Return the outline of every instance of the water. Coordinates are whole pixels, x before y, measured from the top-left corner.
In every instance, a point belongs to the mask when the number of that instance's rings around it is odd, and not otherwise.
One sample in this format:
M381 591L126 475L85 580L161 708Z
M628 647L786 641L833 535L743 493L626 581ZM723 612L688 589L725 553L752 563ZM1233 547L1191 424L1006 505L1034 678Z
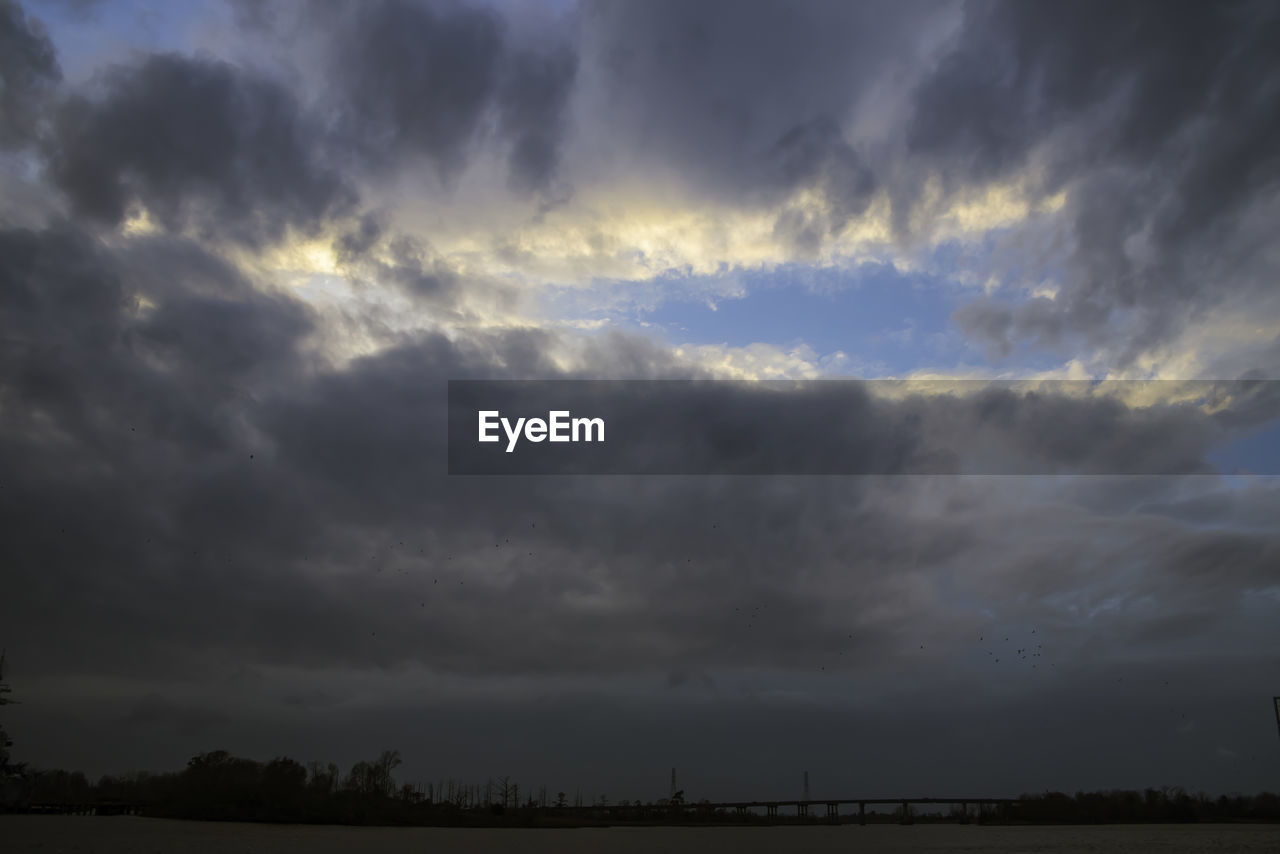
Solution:
M1039 854L1050 852L1195 854L1280 851L1280 825L1124 825L1073 827L1018 827L945 825L804 827L516 829L374 828L193 822L127 817L51 816L0 816L0 845L6 853L75 851L81 854L151 854L224 852L233 851L248 854L377 854L465 852L477 854L512 851L533 854L577 854L581 852L619 852L623 854L761 854L765 852L891 854L898 852L995 852L999 854Z

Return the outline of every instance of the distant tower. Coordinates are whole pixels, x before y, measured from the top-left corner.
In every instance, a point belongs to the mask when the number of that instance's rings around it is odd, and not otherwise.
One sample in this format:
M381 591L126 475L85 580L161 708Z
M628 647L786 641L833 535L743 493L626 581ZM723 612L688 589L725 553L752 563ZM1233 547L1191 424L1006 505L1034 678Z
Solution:
M1278 729L1278 733L1280 733L1280 696L1273 696L1273 702Z
M0 651L0 705L18 702L7 698L3 695L10 693L12 689L4 680L5 651Z
M11 692L11 688L4 680L4 668L5 656L4 651L0 651L0 705L4 705L19 702L4 696ZM13 744L5 730L0 726L0 771L8 767L9 749Z
M671 771L670 786L670 793L669 797L674 800L677 791L676 768L672 767Z
M803 775L803 800L807 801L810 800L809 775L806 769Z

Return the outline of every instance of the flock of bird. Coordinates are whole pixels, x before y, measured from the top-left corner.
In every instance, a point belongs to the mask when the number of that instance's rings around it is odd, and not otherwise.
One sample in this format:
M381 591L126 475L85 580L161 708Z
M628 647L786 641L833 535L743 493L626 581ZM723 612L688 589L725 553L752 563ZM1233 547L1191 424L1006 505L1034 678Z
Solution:
M1043 654L1043 645L1037 642L1034 646L1015 648L1011 655L1006 652L1006 662L1011 658L1016 661L1028 661L1032 669L1037 669L1037 663L1034 659L1040 659ZM997 649L985 649L986 653L992 660L993 664L999 664L1001 659L997 654ZM1007 644L1011 642L1011 638L1006 635L1001 643ZM985 643L985 635L980 635L978 639L979 643ZM1034 636L1038 631L1034 628L1029 632ZM1051 662L1049 666L1054 667L1057 665Z

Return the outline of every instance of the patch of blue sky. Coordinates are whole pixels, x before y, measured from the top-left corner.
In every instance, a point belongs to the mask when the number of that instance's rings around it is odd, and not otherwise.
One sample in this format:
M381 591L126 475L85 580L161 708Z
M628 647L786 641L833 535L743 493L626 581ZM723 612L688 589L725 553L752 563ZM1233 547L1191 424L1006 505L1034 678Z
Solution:
M951 319L954 310L981 290L959 282L952 272L974 263L974 257L961 258L964 248L950 244L938 247L926 264L930 272L902 272L888 264L869 263L848 269L790 264L767 270L725 272L712 276L666 276L650 282L602 282L588 291L558 290L548 294L542 309L552 316L606 322L616 327L643 329L668 344L742 347L761 343L788 350L805 345L821 357L843 352L860 375L900 376L916 370L946 370L976 366L991 373L1050 370L1061 365L1060 355L1023 347L994 363L983 349L965 340Z
M951 355L962 343L951 333L950 315L955 301L942 284L928 276L901 275L888 265L865 265L853 271L822 270L790 265L767 272L735 274L741 286L740 296L702 296L685 300L668 300L639 316L672 344L720 344L738 348L757 343L789 348L804 344L820 355L843 352L859 363L882 365L891 373L904 372Z
M670 345L712 345L733 347L766 344L785 349L806 345L820 356L843 352L861 362L878 364L895 373L919 366L923 352L932 360L959 343L949 328L951 302L938 282L927 276L901 275L888 266L866 265L851 271L788 265L768 271L732 271L713 276L668 276L648 283L600 283L589 291L556 291L543 307L551 316L607 319L615 326L643 330Z
M43 23L57 51L59 63L65 76L73 82L83 80L100 70L103 64L126 60L133 51L188 50L198 21L204 19L214 10L212 0L119 0L109 3L74 2L67 0L36 0L26 5L27 13Z
M820 267L797 263L761 270L724 269L708 277L673 273L645 282L598 282L586 290L556 289L544 295L543 309L548 317L604 322L612 326L645 330L667 344L742 347L763 343L788 350L805 345L821 358L842 352L858 376L899 376L915 371L1009 377L1059 369L1071 358L1065 347L1051 350L1034 341L1013 341L1010 353L998 353L964 336L951 318L955 309L985 293L1013 306L1031 299L1038 288L1063 280L1064 272L1045 234L1047 225L1032 225L1017 229L994 229L976 240L946 240L915 256L910 272L882 262Z

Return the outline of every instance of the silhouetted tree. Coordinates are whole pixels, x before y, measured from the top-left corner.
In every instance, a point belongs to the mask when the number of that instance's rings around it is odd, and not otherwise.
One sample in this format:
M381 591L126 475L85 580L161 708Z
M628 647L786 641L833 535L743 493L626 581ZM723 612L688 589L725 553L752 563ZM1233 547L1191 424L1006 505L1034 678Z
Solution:
M375 782L378 788L379 792L389 797L395 792L395 783L392 772L403 763L398 750L384 750L374 764L375 772Z
M369 762L359 761L352 766L343 784L343 789L363 794L371 794L373 790L374 771L373 767Z
M88 803L92 796L92 787L83 772L70 772L59 770L38 771L33 775L31 797L32 803L48 803L79 804Z
M329 795L337 788L340 777L340 770L336 764L332 763L324 764L317 761L313 761L308 764L309 778L308 787L314 794Z
M262 773L262 783L265 802L274 809L291 817L296 817L299 813L306 788L307 770L295 760L285 757L278 757L267 764Z

